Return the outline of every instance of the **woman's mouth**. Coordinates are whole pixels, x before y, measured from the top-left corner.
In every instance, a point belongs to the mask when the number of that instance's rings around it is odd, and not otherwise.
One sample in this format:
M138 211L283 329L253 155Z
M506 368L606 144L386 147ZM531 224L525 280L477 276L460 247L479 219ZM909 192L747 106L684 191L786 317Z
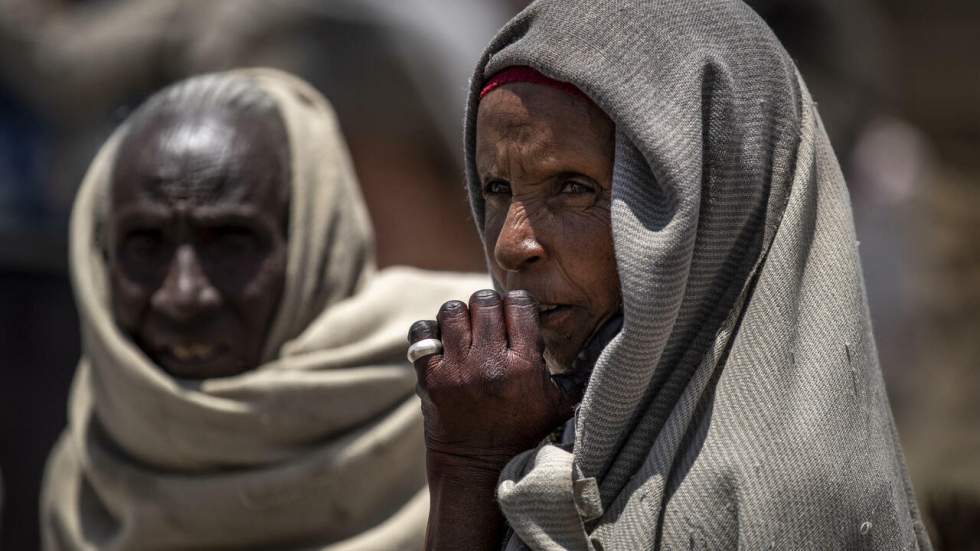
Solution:
M572 313L573 307L569 305L555 304L539 304L539 317L542 327L550 328L554 328L562 324Z

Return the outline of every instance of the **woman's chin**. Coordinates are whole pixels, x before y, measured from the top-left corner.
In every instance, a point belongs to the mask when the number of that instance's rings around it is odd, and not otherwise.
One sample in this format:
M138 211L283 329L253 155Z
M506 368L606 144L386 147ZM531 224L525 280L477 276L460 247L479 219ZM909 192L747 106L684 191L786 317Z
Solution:
M585 345L594 323L592 318L586 310L580 307L565 306L550 315L542 316L541 333L545 350L543 356L549 371L553 374L565 373L570 370L580 349Z
M559 359L556 354L553 354L550 349L546 347L543 354L543 358L548 371L553 375L557 375L567 373L571 367L570 362L564 362Z
M550 373L554 375L568 373L572 368L576 357L580 348L585 344L582 339L559 334L547 334L550 332L543 332L544 349L543 358Z

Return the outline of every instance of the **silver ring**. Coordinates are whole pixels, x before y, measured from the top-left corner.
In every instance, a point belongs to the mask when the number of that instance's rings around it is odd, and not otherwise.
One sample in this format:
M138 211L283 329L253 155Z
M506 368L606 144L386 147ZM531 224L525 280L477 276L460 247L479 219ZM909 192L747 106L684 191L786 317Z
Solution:
M412 344L408 349L407 354L407 358L409 362L414 364L417 360L430 355L439 354L443 351L443 344L439 339L429 338L420 340Z

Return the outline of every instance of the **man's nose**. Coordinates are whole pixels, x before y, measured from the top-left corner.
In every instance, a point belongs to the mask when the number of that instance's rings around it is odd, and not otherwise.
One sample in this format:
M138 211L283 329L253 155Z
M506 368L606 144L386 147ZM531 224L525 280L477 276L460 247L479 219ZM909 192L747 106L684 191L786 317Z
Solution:
M533 263L543 260L546 256L546 250L539 240L530 221L525 205L516 201L511 203L504 223L496 242L494 250L494 260L500 268L506 271L519 271L525 269Z
M220 293L210 282L193 248L189 245L181 245L176 250L166 277L162 285L151 298L152 307L175 321L185 322L217 308L221 302Z

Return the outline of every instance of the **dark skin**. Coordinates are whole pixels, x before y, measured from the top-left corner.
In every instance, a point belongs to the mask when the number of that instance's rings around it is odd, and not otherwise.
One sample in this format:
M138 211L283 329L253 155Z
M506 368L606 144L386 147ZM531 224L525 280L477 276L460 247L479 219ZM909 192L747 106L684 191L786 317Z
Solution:
M576 357L598 329L619 312L621 300L611 234L610 210L614 137L612 121L590 101L545 85L513 82L485 95L478 111L476 159L486 206L484 223L489 264L504 293L478 291L467 304L453 300L443 305L435 321L418 321L410 330L409 341L440 337L445 351L415 361L424 418L431 503L426 549L499 549L505 524L495 500L495 488L502 467L518 453L530 449L571 416L583 390L570 392L555 380L574 375Z
M278 117L239 113L215 107L188 111L156 113L133 128L121 144L113 171L107 247L113 314L118 325L159 366L172 376L187 379L203 379L236 375L261 365L264 341L281 298L285 280L290 170L286 132Z

